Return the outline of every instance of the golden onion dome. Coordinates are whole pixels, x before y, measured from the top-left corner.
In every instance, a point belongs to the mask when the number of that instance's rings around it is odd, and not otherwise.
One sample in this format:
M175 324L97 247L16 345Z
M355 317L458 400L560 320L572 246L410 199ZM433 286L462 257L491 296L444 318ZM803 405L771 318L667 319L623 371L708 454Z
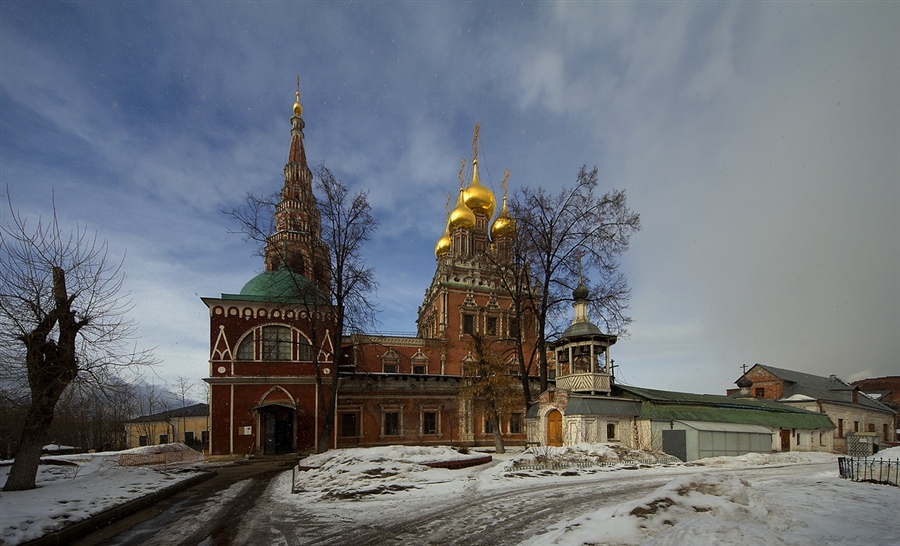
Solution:
M448 219L448 230L453 230L460 227L472 230L475 226L475 216L472 210L466 206L464 198L465 196L465 190L461 187L459 195L455 208L450 213Z
M473 176L471 184L465 191L465 205L474 212L480 212L484 214L489 218L493 217L495 210L496 200L492 191L488 188L482 185L478 173L478 164L477 158L473 160Z
M293 106L293 111L295 116L301 116L303 111L302 106L300 102L300 94L298 90L296 93L296 98L295 102Z
M497 218L494 222L491 229L491 236L493 240L500 237L514 237L517 232L517 224L515 219L511 217L508 211L506 197L504 196L501 210Z
M441 238L437 242L435 248L435 254L437 258L441 258L449 253L451 245L451 240L449 234L449 224Z

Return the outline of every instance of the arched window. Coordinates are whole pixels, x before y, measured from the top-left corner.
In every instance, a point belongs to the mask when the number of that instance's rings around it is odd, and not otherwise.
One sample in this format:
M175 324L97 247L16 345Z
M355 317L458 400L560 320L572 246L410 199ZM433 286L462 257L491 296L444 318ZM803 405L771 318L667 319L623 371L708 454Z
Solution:
M287 360L291 360L291 332L290 328L282 326L264 326L263 329L262 359L268 361Z
M303 362L309 362L313 361L313 348L309 341L306 337L302 335L298 335L299 341L299 350L298 359Z
M242 340L238 348L236 356L237 360L254 360L254 334L251 332Z

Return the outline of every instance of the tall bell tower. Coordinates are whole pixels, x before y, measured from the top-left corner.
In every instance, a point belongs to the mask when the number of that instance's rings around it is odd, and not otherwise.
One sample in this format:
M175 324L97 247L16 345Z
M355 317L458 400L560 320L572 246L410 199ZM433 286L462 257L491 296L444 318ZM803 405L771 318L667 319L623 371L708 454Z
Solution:
M308 165L303 141L305 124L302 117L303 109L300 101L299 80L298 75L296 97L293 107L291 138L288 161L284 168L284 183L280 196L280 200L275 209L275 232L267 238L265 253L266 271L274 271L282 267L286 267L312 281L320 291L327 294L330 278L329 258L327 248L321 237L321 222L316 200L312 190L312 173Z

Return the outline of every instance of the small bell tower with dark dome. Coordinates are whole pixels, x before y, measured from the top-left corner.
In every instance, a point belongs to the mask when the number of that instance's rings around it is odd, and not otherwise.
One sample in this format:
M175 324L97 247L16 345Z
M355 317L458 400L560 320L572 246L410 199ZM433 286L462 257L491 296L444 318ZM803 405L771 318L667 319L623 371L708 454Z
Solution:
M578 273L579 285L573 290L574 308L574 317L572 322L558 340L548 345L549 350L553 352L557 364L556 388L572 392L609 395L612 387L610 348L618 340L615 335L604 334L597 326L590 322L587 312L590 292L583 282L581 270L581 257L579 254Z

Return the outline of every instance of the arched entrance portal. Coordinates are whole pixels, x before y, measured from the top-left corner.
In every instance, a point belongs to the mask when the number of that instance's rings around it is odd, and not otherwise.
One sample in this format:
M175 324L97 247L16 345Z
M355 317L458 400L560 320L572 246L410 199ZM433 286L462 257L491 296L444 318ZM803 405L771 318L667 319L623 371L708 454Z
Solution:
M563 445L562 422L562 415L559 410L553 409L547 415L547 445L560 447Z
M262 449L265 455L272 455L290 453L294 451L294 431L295 411L291 408L280 405L269 405L258 408L262 433Z

